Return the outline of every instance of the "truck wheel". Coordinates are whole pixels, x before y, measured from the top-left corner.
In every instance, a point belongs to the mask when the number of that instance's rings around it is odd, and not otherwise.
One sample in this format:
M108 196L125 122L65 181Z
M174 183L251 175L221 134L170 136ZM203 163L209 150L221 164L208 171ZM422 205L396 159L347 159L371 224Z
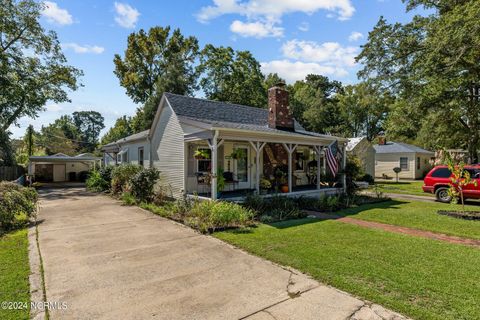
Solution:
M452 199L452 198L449 194L448 190L450 189L446 187L441 187L437 189L435 193L436 197L436 198L439 202L446 203L450 203Z

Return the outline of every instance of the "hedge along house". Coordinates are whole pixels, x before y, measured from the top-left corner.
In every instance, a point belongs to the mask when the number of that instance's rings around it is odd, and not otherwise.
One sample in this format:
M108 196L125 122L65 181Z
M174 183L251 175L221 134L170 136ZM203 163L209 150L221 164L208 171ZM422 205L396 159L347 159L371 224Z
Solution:
M426 173L431 169L435 157L435 153L410 144L395 142L387 142L385 138L381 138L380 143L374 146L376 152L375 157L375 171L376 177L383 178L394 178L396 175L392 168L398 167L402 169L398 176L403 179L418 179L423 178Z
M69 156L62 153L49 156L29 156L28 173L33 175L36 181L47 182L68 182L79 181L86 177L87 172L101 164L101 157L96 157L88 153L75 156Z
M283 185L283 191L292 196L318 196L322 193L336 193L342 185L343 178L338 182L326 182L324 148L335 141L339 142L339 153L343 155L340 167L344 165L347 139L305 131L291 116L288 106L288 93L281 84L268 90L268 110L257 108L166 93L162 96L155 118L146 138L133 141L131 137L127 137L123 143L116 142L103 147L104 151L118 154L127 153L139 154L139 147L149 151L145 156L143 166L156 166L161 172L161 182L169 188L174 197L181 197L184 193L214 199L218 197L241 198L250 192L261 193L261 182L268 180L272 186L263 192L274 192L274 186ZM136 162L127 156L126 162ZM116 150L111 149L114 144L118 145ZM268 187L268 183L262 183L262 187Z

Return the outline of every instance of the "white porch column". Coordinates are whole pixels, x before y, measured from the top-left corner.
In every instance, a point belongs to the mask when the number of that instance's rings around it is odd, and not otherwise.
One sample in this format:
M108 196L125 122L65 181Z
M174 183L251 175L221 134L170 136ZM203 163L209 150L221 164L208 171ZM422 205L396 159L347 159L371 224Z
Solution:
M218 153L218 145L217 141L219 133L220 132L216 131L212 139L208 141L211 151L211 158L212 156L211 163L211 199L213 200L217 200L217 181Z
M321 165L321 158L322 146L314 146L314 149L317 155L317 189L319 190L321 187L320 183L321 177L321 171L320 173Z
M283 143L284 148L287 150L288 154L288 188L289 188L288 192L291 193L293 184L292 181L293 181L292 176L292 155L298 145L296 144L287 144Z
M266 144L266 142L261 143L260 141L256 141L255 144L253 141L249 141L249 142L256 153L256 183L255 181L256 189L256 194L259 194L260 192L259 179L260 181L260 156L263 149Z
M346 175L345 171L347 162L347 160L346 143L343 143L343 150L342 165L344 173L342 177L342 183L344 192L348 191L347 190L346 181Z

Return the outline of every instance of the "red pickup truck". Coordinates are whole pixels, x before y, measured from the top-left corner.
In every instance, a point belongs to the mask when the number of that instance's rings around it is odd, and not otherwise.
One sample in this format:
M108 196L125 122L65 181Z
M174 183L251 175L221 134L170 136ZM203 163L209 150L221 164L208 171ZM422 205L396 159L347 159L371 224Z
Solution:
M436 166L428 173L424 179L424 184L422 188L424 192L436 194L435 195L438 201L447 203L451 201L451 198L448 191L451 185L450 177L453 175L447 166ZM463 189L464 198L480 199L480 165L471 165L464 168L466 170L470 173L471 177L477 181L477 185L470 184Z

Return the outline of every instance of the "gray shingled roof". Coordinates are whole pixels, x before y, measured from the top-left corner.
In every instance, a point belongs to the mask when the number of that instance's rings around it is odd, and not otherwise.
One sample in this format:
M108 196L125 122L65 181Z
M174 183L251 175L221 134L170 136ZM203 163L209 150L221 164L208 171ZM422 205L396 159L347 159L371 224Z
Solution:
M142 139L146 138L148 136L149 130L145 130L145 131L140 132L126 137L110 143L103 146L104 147L113 146L117 144Z
M268 111L264 109L229 103L189 97L170 93L164 93L167 99L177 116L182 116L201 121L202 120L206 120L217 123L224 122L248 124L261 125L268 126Z
M238 129L273 133L286 134L294 136L308 136L324 138L329 136L307 131L296 122L295 132L288 131L271 128L268 125L268 110L254 107L224 102L190 97L169 93L165 93L166 98L176 115L181 119L187 119L209 124L214 127Z
M377 144L373 146L375 149L377 154L378 153L410 153L414 152L417 153L422 153L433 154L435 153L427 150L426 150L414 145L403 143L390 141L385 144L386 145L381 145Z

